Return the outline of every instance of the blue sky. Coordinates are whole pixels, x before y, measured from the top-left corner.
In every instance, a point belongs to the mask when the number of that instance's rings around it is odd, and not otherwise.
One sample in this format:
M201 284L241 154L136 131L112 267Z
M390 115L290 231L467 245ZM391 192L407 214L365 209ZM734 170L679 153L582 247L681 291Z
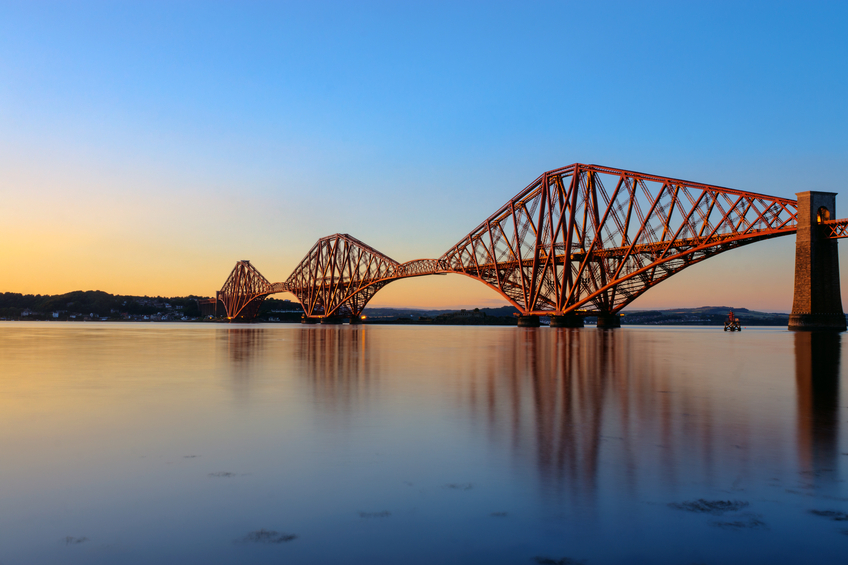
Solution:
M284 280L318 236L347 232L399 260L438 256L543 171L576 162L596 163L783 196L804 190L840 191L848 150L848 3L613 2L609 3L383 2L344 3L180 2L29 2L0 2L0 192L7 204L0 209L0 291L55 292L95 288L117 293L209 294L220 286L236 259L249 258L271 280ZM728 304L786 311L791 306L793 237L747 247L688 270L646 294L634 307ZM397 282L378 294L373 304L450 306L496 304L498 295L460 276ZM723 281L742 272L751 283L727 289ZM848 201L838 197L838 217L848 217Z

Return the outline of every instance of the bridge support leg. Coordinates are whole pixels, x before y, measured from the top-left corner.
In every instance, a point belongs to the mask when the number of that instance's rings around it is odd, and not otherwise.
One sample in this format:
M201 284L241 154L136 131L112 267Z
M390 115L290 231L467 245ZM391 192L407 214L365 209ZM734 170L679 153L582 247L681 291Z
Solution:
M303 314L301 321L302 324L316 324L320 322L319 318L311 317L304 315Z
M540 325L539 317L535 315L523 315L518 317L517 325L520 327L539 327Z
M352 325L362 324L363 322L361 316L351 316L349 320L349 324Z
M829 219L835 216L835 193L809 191L798 193L794 294L793 305L788 326L792 330L812 330L846 331L846 323L841 301L837 240L827 238L818 225L818 221Z
M555 315L550 316L550 327L576 328L580 328L584 327L584 317L573 314L567 314L559 316Z
M344 318L337 316L327 316L320 319L320 324L335 325L341 324L344 322Z
M615 313L609 314L599 314L597 317L597 329L612 329L621 327L621 319L619 315Z

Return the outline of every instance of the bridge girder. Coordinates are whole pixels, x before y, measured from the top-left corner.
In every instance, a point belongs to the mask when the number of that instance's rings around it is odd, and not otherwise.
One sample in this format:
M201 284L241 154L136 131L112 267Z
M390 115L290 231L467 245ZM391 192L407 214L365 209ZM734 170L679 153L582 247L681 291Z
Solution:
M346 233L320 238L284 283L270 283L247 262L239 262L220 293L230 318L247 315L269 294L286 291L294 293L309 317L358 316L371 298L388 283L403 278L433 274L456 273L475 278L493 288L524 314L614 314L652 287L685 268L730 249L771 238L795 233L797 224L797 201L789 199L595 165L576 164L543 173L438 259L424 259L400 263ZM845 220L824 222L834 238L846 235Z
M525 314L565 314L576 310L593 313L616 313L654 285L684 268L726 250L772 237L794 233L797 220L797 204L794 200L606 167L577 164L544 173L441 257L451 271L477 278L496 290Z
M293 293L303 306L305 314L310 317L323 316L358 316L367 303L379 289L394 280L393 275L399 263L348 234L336 234L319 239L284 284L285 289Z
M274 292L274 287L247 259L237 262L230 275L219 292L217 297L223 304L227 318L231 320L236 319L249 320L255 318L265 297Z

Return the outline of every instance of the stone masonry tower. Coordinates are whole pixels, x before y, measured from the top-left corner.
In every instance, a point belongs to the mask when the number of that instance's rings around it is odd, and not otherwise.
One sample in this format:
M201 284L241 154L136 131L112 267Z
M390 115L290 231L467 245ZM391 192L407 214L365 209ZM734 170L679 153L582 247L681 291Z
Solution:
M835 217L835 193L810 191L796 194L798 206L795 266L794 299L788 327L792 330L820 330L843 331L847 329L841 301L837 240L826 237L818 223Z

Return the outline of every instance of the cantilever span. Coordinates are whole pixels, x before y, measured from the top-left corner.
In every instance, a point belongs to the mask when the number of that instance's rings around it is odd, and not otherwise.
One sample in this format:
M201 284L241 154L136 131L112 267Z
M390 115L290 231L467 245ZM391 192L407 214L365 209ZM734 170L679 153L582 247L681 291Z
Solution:
M301 304L307 317L358 317L369 300L385 285L402 278L455 272L480 281L499 293L525 315L614 315L649 289L685 268L726 251L762 240L796 233L798 221L798 204L795 200L596 165L575 164L543 173L438 259L422 259L400 263L348 234L337 234L319 239L284 283L270 283L248 261L239 262L218 294L229 318L252 319L266 295L291 291ZM829 237L848 236L848 220L822 221L833 232Z

